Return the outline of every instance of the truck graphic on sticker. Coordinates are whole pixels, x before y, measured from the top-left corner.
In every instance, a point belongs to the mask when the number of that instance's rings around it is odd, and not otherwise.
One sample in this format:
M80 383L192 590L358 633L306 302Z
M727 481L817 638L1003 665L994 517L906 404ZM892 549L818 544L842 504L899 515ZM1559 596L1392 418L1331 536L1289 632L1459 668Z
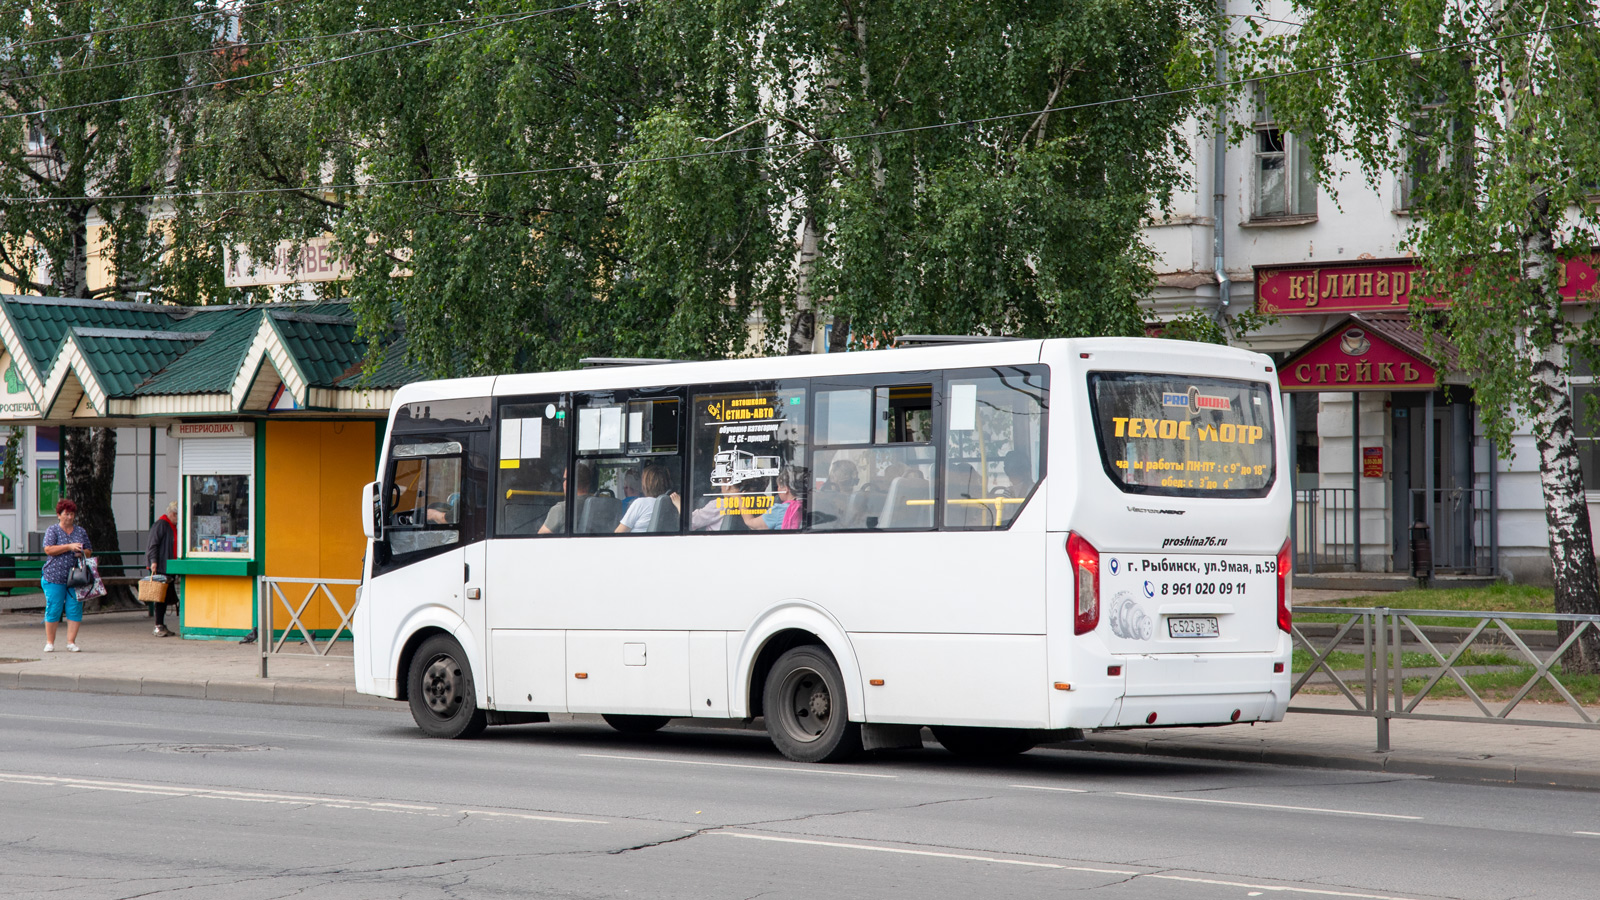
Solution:
M778 456L757 455L741 450L726 450L715 453L710 481L713 486L738 484L745 481L777 476L782 462Z

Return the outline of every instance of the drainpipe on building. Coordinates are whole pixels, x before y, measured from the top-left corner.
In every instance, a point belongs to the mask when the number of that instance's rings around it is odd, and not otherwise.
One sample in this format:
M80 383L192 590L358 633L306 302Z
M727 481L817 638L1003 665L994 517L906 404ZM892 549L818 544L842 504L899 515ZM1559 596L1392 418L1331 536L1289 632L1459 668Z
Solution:
M1226 314L1231 300L1231 283L1225 270L1225 248L1224 217L1226 197L1225 180L1227 101L1223 98L1217 104L1213 152L1213 229L1214 271L1218 287L1217 305L1214 314L1217 323L1231 343L1232 337ZM1227 32L1226 19L1227 0L1217 0L1217 10L1224 27L1215 50L1215 77L1218 84L1225 82L1226 52L1225 40Z

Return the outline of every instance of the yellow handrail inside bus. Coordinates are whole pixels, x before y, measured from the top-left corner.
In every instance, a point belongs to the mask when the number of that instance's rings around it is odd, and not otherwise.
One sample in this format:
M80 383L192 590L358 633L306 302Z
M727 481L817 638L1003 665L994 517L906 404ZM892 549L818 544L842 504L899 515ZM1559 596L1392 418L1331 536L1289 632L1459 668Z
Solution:
M506 500L519 496L550 497L564 497L563 492L557 491L544 491L526 490L508 489L506 492Z

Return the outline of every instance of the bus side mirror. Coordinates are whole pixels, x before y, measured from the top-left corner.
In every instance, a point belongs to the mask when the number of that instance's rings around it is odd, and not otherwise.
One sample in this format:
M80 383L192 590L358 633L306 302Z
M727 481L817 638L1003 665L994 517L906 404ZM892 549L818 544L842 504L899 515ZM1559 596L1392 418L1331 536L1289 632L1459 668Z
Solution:
M362 509L361 513L363 532L368 539L377 539L381 534L381 522L382 514L380 500L380 482L373 482L364 486L362 497Z

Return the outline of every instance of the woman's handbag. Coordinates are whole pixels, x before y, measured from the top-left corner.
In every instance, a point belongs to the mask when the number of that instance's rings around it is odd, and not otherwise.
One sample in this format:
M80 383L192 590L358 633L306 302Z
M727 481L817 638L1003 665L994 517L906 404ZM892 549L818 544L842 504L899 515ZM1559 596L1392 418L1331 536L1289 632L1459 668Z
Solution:
M139 579L138 601L144 603L165 603L167 590L167 576L158 574L152 574Z
M105 596L107 591L98 572L98 562L96 558L88 557L84 559L85 566L90 573L91 581L89 585L78 590L78 599L83 602Z
M91 586L95 579L94 573L90 570L87 558L80 555L75 560L66 580L66 586L73 589L78 590Z

